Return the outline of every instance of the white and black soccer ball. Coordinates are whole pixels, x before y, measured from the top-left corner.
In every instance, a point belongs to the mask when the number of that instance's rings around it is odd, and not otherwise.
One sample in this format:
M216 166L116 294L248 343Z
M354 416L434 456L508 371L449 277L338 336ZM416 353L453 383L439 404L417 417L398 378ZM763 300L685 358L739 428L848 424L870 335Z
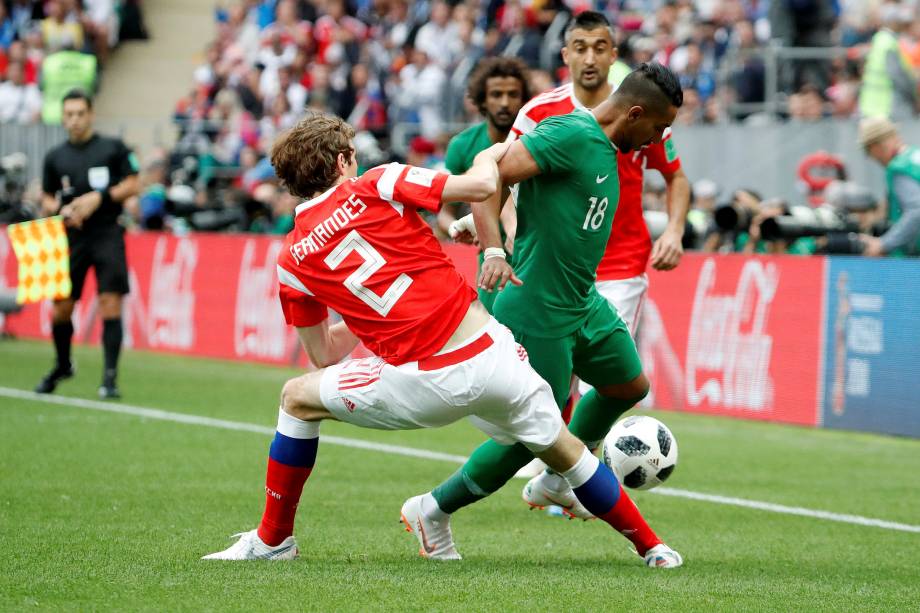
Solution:
M677 441L667 426L655 418L643 415L629 417L616 423L605 439L603 451L604 462L612 469L621 483L632 489L645 490L656 487L669 478L676 466L678 455Z

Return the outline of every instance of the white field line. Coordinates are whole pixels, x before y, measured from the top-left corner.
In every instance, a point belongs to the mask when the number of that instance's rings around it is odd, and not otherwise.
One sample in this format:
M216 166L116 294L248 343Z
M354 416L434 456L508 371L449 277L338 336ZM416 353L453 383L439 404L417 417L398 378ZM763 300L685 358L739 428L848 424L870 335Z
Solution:
M211 427L229 430L253 432L270 436L275 429L254 424L219 419L124 404L52 395L43 395L28 391L0 386L0 397L4 397L134 416L150 419ZM662 495L778 513L913 533L920 533L920 525L911 525L855 515L843 514L753 500L701 493L687 490L664 487L660 487L649 492ZM467 458L463 456L407 447L348 438L323 435L321 443L382 452L396 455L458 463L463 463Z

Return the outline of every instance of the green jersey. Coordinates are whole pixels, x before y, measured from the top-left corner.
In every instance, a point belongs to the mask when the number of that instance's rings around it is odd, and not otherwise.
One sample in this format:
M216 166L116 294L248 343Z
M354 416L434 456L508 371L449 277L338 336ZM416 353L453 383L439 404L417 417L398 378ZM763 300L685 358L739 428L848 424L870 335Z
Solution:
M507 285L499 294L494 306L496 318L516 332L526 330L529 335L558 339L579 328L594 308L606 303L594 287L596 269L605 251L619 197L617 151L590 112L576 110L568 114L546 118L530 133L520 139L539 167L541 174L519 183L517 201L518 226L514 244L515 272L523 282L522 286Z
M472 167L475 156L482 151L493 145L488 133L487 123L483 122L470 127L459 133L451 139L448 145L445 158L446 169L453 175L459 175L464 173Z

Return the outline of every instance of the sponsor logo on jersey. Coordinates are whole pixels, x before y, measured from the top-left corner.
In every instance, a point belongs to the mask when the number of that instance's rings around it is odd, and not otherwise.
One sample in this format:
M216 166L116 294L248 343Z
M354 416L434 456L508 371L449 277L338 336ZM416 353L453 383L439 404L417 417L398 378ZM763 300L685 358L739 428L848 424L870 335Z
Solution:
M431 169L416 167L409 167L409 169L404 181L425 187L431 187L433 180L437 176L437 172Z
M349 412L353 412L356 408L356 406L354 402L347 398L343 397L342 401L345 407Z
M596 178L596 184L600 184L606 181L609 176L609 173L608 175L604 175L602 178L599 174Z
M666 159L669 164L675 161L677 157L676 149L672 138L667 138L664 142L664 147L666 155Z

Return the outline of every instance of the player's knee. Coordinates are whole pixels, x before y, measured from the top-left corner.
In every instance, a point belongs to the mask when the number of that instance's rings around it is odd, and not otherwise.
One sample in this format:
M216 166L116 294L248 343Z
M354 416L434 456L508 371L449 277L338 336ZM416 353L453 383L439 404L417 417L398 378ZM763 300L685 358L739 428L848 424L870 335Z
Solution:
M294 378L286 382L282 389L281 396L281 408L287 413L299 419L310 421L321 419L325 417L327 412L320 402L318 381L313 372L309 374Z
M68 299L66 300L61 300L53 302L52 313L52 319L53 323L65 323L71 320L72 315L74 308L74 301Z
M608 399L619 402L628 401L634 404L638 403L644 399L650 392L650 384L646 376L641 372L637 377L627 383L607 386L602 387L597 389L601 396Z
M635 390L636 394L635 399L636 403L640 402L647 397L650 392L650 382L644 374L640 374L633 382L635 385Z

